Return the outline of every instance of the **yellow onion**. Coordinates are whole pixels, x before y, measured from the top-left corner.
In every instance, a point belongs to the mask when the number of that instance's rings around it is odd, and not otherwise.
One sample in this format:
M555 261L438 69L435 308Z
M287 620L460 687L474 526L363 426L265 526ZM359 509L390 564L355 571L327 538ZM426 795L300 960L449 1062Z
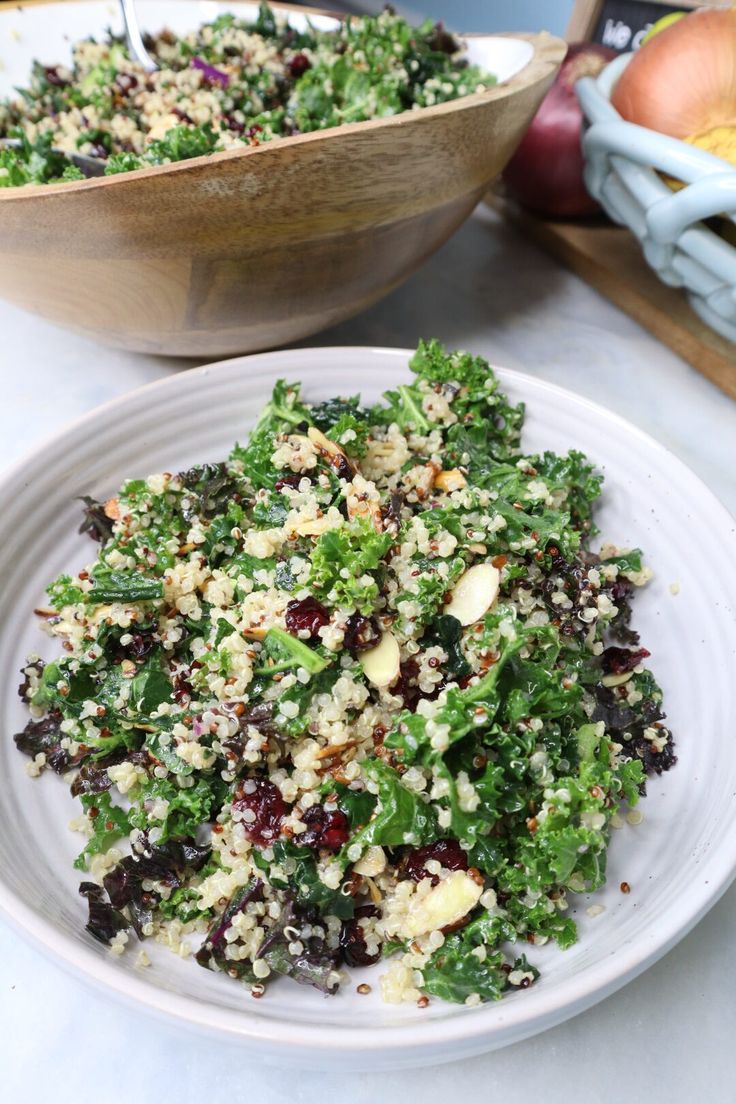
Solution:
M690 14L666 27L649 40L634 56L617 83L611 97L613 105L625 120L680 139L692 138L717 128L736 126L736 10L701 10Z

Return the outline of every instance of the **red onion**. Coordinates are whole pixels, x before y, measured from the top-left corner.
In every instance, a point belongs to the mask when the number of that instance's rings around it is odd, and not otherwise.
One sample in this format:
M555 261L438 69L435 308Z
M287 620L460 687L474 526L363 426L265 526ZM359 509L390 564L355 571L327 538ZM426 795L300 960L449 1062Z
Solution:
M590 43L575 43L570 46L555 80L517 150L504 171L503 178L509 192L525 207L537 214L549 217L577 217L595 212L599 207L586 190L583 180L583 159L581 147L582 113L574 90L575 82L584 76L596 76L617 53L609 48Z
M211 83L220 83L224 88L228 86L230 78L228 74L216 68L208 63L203 59L198 57L194 57L191 62L191 66L202 71L206 79Z

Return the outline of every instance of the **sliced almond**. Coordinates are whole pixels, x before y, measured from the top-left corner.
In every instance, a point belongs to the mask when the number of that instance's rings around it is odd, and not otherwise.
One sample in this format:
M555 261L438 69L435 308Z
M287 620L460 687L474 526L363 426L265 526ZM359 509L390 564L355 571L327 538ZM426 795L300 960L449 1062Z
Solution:
M401 935L407 938L419 936L457 923L475 906L483 892L483 885L478 883L464 871L453 871L447 878L437 884L426 896L414 899L410 904Z
M374 881L370 877L366 877L365 881L373 904L378 905L382 899L380 891Z
M626 672L619 674L611 674L604 676L601 680L602 685L607 688L614 688L626 683L632 678L633 672Z
M369 450L372 456L390 456L394 453L396 446L394 442L390 441L372 440L369 445Z
M357 744L357 740L349 740L339 745L323 747L317 752L315 757L319 760L341 757L345 751L354 748Z
M467 485L467 481L462 473L459 469L453 469L449 470L443 470L438 473L435 479L435 486L441 490L449 493L461 489Z
M116 520L120 519L119 499L115 497L109 499L104 503L103 512L109 519Z
M334 527L333 523L325 516L318 518L305 520L298 523L294 527L294 533L303 536L320 536L329 529Z
M369 682L379 688L385 688L389 686L398 678L400 670L400 652L398 643L393 635L389 632L384 632L380 642L374 647L361 653L360 660L364 673Z
M257 626L249 627L242 630L242 635L247 639L259 640L264 640L268 631L267 627Z
M314 426L310 426L307 431L309 439L315 447L334 455L340 454L344 456L345 454L341 447L335 442L331 440L320 430Z
M385 852L381 846L376 845L368 847L366 851L362 857L353 867L354 872L371 878L376 876L385 870L387 863Z
M348 470L352 472L356 469L343 449L335 442L330 439L316 427L310 426L308 430L308 437L314 447L320 452L327 457L330 462L339 472Z
M500 571L489 562L471 566L457 581L451 593L451 600L444 608L444 613L453 616L464 626L468 626L481 619L495 601L499 593L500 579Z

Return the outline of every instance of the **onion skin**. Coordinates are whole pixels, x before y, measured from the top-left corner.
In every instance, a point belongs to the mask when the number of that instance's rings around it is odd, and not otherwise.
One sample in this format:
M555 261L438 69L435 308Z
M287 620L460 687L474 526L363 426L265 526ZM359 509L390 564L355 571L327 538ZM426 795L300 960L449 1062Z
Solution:
M554 82L516 152L506 167L502 177L509 193L524 207L538 215L553 218L574 218L594 213L600 208L586 190L583 179L584 162L581 145L583 117L574 89L575 82L583 76L596 76L616 54L614 50L592 43L576 43L571 45Z
M633 57L614 88L611 100L617 111L628 121L680 139L698 135L718 127L736 127L736 10L701 10L690 14L667 27L651 38Z

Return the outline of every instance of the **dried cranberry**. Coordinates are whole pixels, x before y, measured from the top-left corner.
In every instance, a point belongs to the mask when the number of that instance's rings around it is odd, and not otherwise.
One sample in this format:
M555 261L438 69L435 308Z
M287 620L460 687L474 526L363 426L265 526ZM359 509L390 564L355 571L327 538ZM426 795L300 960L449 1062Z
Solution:
M131 640L124 647L125 655L132 659L143 659L152 649L156 645L151 631L143 631L134 633Z
M291 75L295 80L302 76L305 72L311 68L311 63L308 57L302 53L298 53L288 62L288 67Z
M373 647L378 644L381 638L381 632L377 620L373 617L366 617L355 611L347 621L344 637L345 648L354 653L363 651Z
M340 945L345 963L351 967L370 966L377 962L380 957L380 949L374 955L368 952L363 928L358 921L362 918L378 916L378 911L373 905L366 905L356 909L353 918L343 922L340 934Z
M645 647L633 650L625 648L612 646L605 649L601 657L603 673L617 675L627 673L631 671L644 659L650 656L650 652Z
M451 870L468 870L467 854L455 839L444 839L411 851L404 861L403 869L406 876L417 882L425 878L430 878L433 886L439 884L439 877L435 874L431 874L426 868L426 863L431 860L437 861L444 867Z
M44 69L44 75L47 82L51 85L57 87L65 87L69 82L59 74L58 67L53 67L48 67Z
M239 783L233 802L233 809L241 814L240 818L247 836L256 846L269 847L278 836L283 818L286 812L286 806L281 794L277 787L269 781L260 779L245 779ZM252 813L255 818L245 817L245 813Z
M624 578L621 578L612 583L609 589L609 594L612 601L616 604L623 602L630 596L633 590L633 584Z
M412 656L401 664L399 678L390 692L403 698L404 709L414 712L419 700L422 695L416 680L419 674L419 667L417 661Z
M194 120L184 111L180 108L176 106L172 108L172 113L183 123L189 125L194 125Z
M300 482L303 477L301 474L297 473L282 475L275 483L274 488L277 491L281 491L286 485L297 490Z
M287 631L294 635L298 634L303 631L308 631L310 638L317 636L319 629L329 623L329 613L316 599L310 596L302 600L291 600L286 606L285 622Z
M138 80L135 75L128 73L118 73L115 78L115 83L122 92L127 95L133 91L138 85Z
M177 704L184 704L191 700L194 694L193 687L184 674L180 673L176 677L174 681L173 697Z
M241 134L245 129L245 123L238 121L233 115L229 114L224 116L223 120L225 125L225 129L237 134Z
M304 812L300 818L307 824L307 829L295 839L298 844L312 848L337 851L346 843L349 837L349 825L346 815L339 810L328 811L321 805L314 805Z

